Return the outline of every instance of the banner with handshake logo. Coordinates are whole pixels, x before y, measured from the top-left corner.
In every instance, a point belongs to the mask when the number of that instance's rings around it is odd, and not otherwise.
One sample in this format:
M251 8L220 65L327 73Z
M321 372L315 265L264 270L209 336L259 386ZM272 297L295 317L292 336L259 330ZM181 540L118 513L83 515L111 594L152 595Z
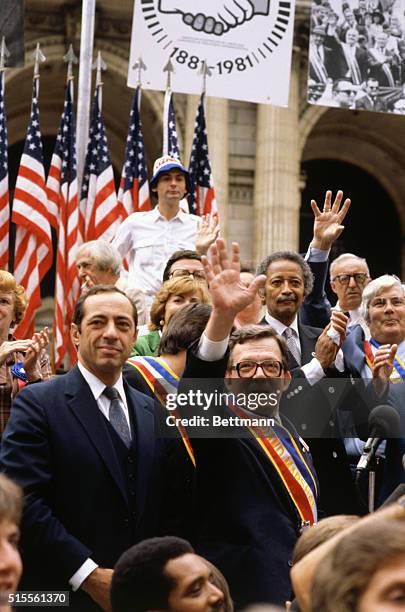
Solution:
M170 58L174 68L171 86L174 92L194 94L201 93L202 81L201 70L205 60L210 72L207 82L207 94L211 96L284 106L288 106L288 97L294 18L294 0L135 0L128 80L128 86L137 86L138 73L134 65L141 56L147 67L143 75L143 88L165 90L167 77L164 68Z

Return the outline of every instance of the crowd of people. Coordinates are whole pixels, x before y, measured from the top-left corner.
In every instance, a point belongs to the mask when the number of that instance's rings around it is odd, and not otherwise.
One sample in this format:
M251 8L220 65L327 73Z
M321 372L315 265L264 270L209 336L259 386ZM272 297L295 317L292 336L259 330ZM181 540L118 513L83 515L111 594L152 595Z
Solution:
M405 114L405 21L402 3L398 0L316 0L312 6L309 58L308 99L312 103L335 107Z
M291 250L272 252L255 269L241 264L238 243L227 248L216 221L200 220L179 208L187 189L188 173L178 160L166 156L155 163L152 185L158 199L154 211L135 213L122 225L111 245L101 240L82 244L75 261L81 286L72 321L71 339L77 350L77 365L62 374L53 375L46 350L50 336L47 328L22 341L13 337L13 327L24 318L26 295L9 272L0 271L0 396L2 433L0 463L0 609L10 609L14 592L69 592L71 609L122 612L204 612L242 610L300 610L304 612L378 612L403 609L405 600L405 417L402 380L405 376L405 289L398 277L388 274L374 279L362 254L344 253L329 263L330 250L343 231L351 201L327 191L322 207L313 200L314 232L305 257ZM327 281L337 299L332 308L325 291Z

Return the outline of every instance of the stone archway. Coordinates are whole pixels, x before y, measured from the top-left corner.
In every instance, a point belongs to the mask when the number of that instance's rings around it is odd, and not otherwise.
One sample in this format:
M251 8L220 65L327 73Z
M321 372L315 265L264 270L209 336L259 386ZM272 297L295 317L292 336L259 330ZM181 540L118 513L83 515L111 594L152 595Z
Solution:
M308 108L301 119L301 162L307 162L314 160L335 160L356 166L376 180L388 195L396 211L400 227L401 269L405 271L405 155L403 145L405 134L405 122L402 117L378 113L373 113L335 109L328 109L314 106ZM386 242L388 237L381 237L383 246ZM365 228L367 219L367 212L365 207ZM367 203L357 203L363 206ZM345 185L340 186L345 190Z

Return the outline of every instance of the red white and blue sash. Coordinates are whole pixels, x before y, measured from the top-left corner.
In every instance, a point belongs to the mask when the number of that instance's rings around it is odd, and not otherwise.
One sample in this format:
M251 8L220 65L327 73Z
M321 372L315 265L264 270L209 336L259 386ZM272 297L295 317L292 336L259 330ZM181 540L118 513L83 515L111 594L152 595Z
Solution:
M318 494L316 480L295 440L288 430L280 425L274 423L274 427L268 427L265 432L261 427L253 426L248 427L258 444L277 472L291 499L300 517L303 524L311 525L317 522L317 506L316 502ZM241 418L246 419L246 414L237 407L233 405L227 407Z
M148 356L139 356L128 359L127 363L134 367L142 376L160 403L166 407L166 398L169 393L177 394L178 387L180 379L161 358ZM190 458L194 466L196 466L195 458L193 449L184 427L179 423L177 427L182 438L183 443ZM176 419L180 417L176 410L170 411Z

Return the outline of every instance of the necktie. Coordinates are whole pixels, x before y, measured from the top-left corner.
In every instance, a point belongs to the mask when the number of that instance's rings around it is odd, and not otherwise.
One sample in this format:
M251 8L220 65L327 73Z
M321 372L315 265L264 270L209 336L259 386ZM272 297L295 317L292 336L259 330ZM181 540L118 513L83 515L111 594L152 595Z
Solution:
M291 328L288 327L284 330L283 335L286 340L287 347L290 353L297 363L299 365L301 365L301 360L300 351L298 347L294 332Z
M109 415L109 421L128 449L131 444L131 439L129 427L121 403L119 393L115 387L106 387L102 393L110 400Z

